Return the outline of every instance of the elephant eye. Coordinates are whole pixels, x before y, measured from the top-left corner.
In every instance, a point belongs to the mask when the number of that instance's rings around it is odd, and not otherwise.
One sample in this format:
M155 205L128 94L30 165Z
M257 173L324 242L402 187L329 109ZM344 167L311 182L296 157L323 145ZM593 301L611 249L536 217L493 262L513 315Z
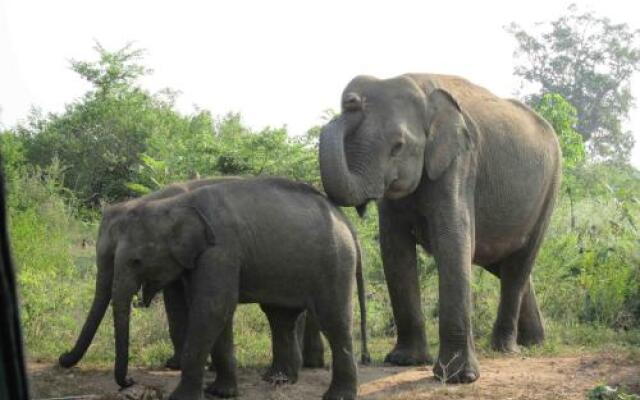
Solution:
M403 147L404 143L403 141L397 143L392 147L390 155L393 157L399 154Z
M139 269L142 265L142 261L140 259L136 258L130 261L130 264L131 268L135 269Z

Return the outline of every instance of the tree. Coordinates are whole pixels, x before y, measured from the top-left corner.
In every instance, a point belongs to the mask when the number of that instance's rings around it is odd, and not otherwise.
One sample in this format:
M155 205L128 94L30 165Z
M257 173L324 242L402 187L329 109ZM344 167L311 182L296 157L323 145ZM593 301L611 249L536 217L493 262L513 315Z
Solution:
M303 181L319 186L316 145L317 139L312 131L298 137L289 137L285 127L277 128L268 127L256 132L242 125L239 114L229 114L216 122L214 129L216 160L215 167L216 173L235 175L252 175L285 176L296 180Z
M634 143L632 133L623 128L623 122L628 118L634 99L630 90L630 81L634 73L640 69L640 48L637 43L640 34L640 30L631 30L627 24L614 24L608 18L595 16L592 12L580 12L575 4L568 8L568 14L546 24L539 24L536 33L530 33L514 22L506 29L518 40L515 55L520 61L513 72L525 82L538 85L538 91L525 95L525 101L531 105L537 104L544 93L556 93L561 95L577 109L577 122L576 129L589 144L590 155L597 159L627 162Z
M43 115L37 109L32 112L27 123L15 129L24 140L26 157L29 162L44 168L55 159L59 160L64 169L64 185L73 192L82 203L88 206L97 206L103 201L121 200L133 194L127 183L140 181L139 176L146 172L145 167L150 159L142 157L149 151L151 157L169 158L168 154L176 153L185 157L174 157L171 161L180 165L171 165L172 169L180 172L181 178L188 174L182 171L192 169L194 155L201 149L195 142L205 136L212 137L212 122L208 112L201 111L193 115L184 116L174 109L175 92L166 89L154 95L140 87L136 81L151 71L140 63L144 52L128 45L117 51L107 51L99 43L94 47L99 56L97 61L71 61L71 68L94 86L81 98L69 104L63 113ZM185 149L184 142L191 140Z
M103 95L107 95L114 91L120 90L126 92L135 86L136 80L145 75L152 73L152 70L147 68L140 63L144 56L146 50L140 49L133 49L131 43L120 49L114 52L106 50L98 41L93 48L99 54L99 60L95 62L71 60L71 69L76 72L83 78L89 82Z
M147 139L156 121L154 98L142 91L133 89L128 91L120 91L117 96L107 95L96 92L90 92L81 99L67 106L65 112L58 114L50 114L27 126L17 128L25 139L27 158L30 162L44 168L57 158L64 167L64 185L75 193L84 204L95 207L102 201L116 200L127 196L128 192L122 183L132 179L141 154L145 151Z
M543 95L535 106L535 110L552 125L559 139L563 155L563 171L562 190L567 196L569 201L571 224L572 230L576 225L576 219L574 209L575 203L585 199L592 201L597 198L604 200L614 198L623 220L627 221L636 230L636 222L630 209L640 203L640 171L627 164L619 165L608 163L586 163L585 147L582 136L574 129L578 122L577 117L577 110L559 94L548 93Z
M562 151L563 157L563 170L564 174L563 185L570 201L571 229L575 227L574 199L577 188L577 180L576 176L580 167L582 166L585 160L585 146L582 136L574 129L578 122L576 108L560 95L555 93L549 93L542 95L535 107L536 111L548 121L553 127L558 137Z
M559 94L555 93L548 93L543 95L535 106L535 110L549 122L553 127L559 139L563 156L563 168L565 172L570 172L580 166L585 161L585 148L583 138L575 129L578 123L577 112L576 108Z

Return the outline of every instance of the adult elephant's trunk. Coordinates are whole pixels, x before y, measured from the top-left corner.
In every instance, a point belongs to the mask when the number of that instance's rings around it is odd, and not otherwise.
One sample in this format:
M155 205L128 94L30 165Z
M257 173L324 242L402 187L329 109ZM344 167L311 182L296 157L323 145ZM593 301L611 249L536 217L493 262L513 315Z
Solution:
M368 200L367 191L361 177L350 171L346 158L344 142L347 131L346 123L344 115L331 121L324 127L320 136L319 147L319 158L321 177L325 191L331 200L341 206L360 206Z
M111 295L113 279L113 253L109 251L99 251L97 262L97 270L96 285L94 297L90 311L86 319L80 334L72 350L61 355L59 359L59 365L65 368L69 368L77 364L83 357L92 341L105 313L111 299Z

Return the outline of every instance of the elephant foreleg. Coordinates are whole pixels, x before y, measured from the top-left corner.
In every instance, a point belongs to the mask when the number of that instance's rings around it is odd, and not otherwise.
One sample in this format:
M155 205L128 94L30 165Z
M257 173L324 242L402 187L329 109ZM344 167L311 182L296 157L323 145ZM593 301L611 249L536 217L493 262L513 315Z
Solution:
M215 381L210 384L204 391L214 396L223 398L236 397L238 393L236 378L236 361L234 352L233 335L233 320L231 317L227 322L223 330L217 340L214 346L211 354L212 360L212 365L215 367L216 375Z
M169 398L173 400L198 400L202 398L202 388L205 363L210 350L219 338L224 341L226 336L228 345L229 325L238 302L239 280L238 268L230 257L221 253L218 248L210 248L198 258L198 264L190 275L189 282L189 292L192 296L190 301L189 320L184 347L181 360L181 378L179 384ZM227 386L236 386L236 377L232 367L225 379Z
M437 209L432 210L429 222L429 236L434 249L433 254L438 268L439 284L439 331L440 345L438 358L433 368L434 375L443 381L454 383L467 383L475 381L479 376L479 365L476 357L471 320L472 305L471 298L471 266L475 243L474 238L475 229L472 208L466 195L458 191L461 187L454 181L445 187L451 191L443 191L446 196Z
M383 201L379 204L380 238L383 265L397 331L397 342L392 351L386 356L385 361L397 365L412 365L429 364L433 361L428 352L424 320L422 312L419 282L417 271L416 244L415 238L411 232L412 226L408 220L397 214L390 205Z

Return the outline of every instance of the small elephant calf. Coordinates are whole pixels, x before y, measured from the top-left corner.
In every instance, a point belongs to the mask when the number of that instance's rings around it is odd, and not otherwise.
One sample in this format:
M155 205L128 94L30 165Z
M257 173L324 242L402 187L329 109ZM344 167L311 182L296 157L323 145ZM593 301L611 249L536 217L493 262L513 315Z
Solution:
M80 361L89 347L111 300L111 291L113 283L115 253L118 247L122 226L128 225L127 213L130 208L145 202L168 198L189 192L199 188L242 178L236 177L216 177L171 184L157 191L138 198L108 206L104 210L96 244L97 256L97 272L96 289L90 310L73 348L59 357L59 365L68 369ZM185 288L184 279L179 278L163 288L164 302L171 339L174 350L173 356L165 362L165 366L172 369L179 369L185 331L188 321L188 304ZM273 337L273 349L274 361L264 376L265 380L278 383L285 382L294 383L297 378L299 363L290 347L290 343L277 335L283 330L276 326L271 330L276 333ZM321 367L323 363L323 344L315 321L303 317L297 322L303 355L303 364L308 367ZM269 315L270 325L278 325L278 319Z
M116 253L112 301L114 316L116 348L115 376L120 387L128 386L132 382L127 378L129 318L132 297L142 287L143 297L147 302L168 283L186 272L191 300L189 323L181 361L182 373L180 382L170 398L176 400L201 399L203 372L208 352L213 346L217 373L216 380L205 389L210 395L227 396L237 393L231 321L237 303L259 303L272 319L278 319L285 340L295 341L295 321L305 308L315 317L332 350L332 381L323 399L355 399L357 391L356 366L352 343L352 286L357 273L361 278L360 248L355 233L344 214L323 195L306 185L277 178L257 178L225 182L166 199L147 202L131 208L127 217L130 222L123 229ZM360 284L359 297L364 312L364 295Z

